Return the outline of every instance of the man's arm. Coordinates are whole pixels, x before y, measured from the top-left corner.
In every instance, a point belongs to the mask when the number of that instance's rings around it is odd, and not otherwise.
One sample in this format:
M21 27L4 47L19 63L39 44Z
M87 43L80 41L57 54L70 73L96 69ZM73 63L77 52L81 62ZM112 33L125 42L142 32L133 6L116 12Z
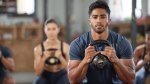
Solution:
M76 60L70 60L68 67L68 71L69 79L71 83L72 84L77 84L81 82L84 78L87 72L88 66L88 65L96 54L97 54L100 52L96 52L94 48L94 46L88 46L85 50L85 55L83 60L82 61Z
M7 48L3 48L2 52L1 50L0 53L0 60L3 64L5 68L12 72L15 70L15 64L13 58L11 57L11 53L10 52Z
M14 61L12 57L8 57L6 58L3 56L1 56L1 61L6 69L7 69L11 72L13 72L15 69L15 65Z
M121 80L126 84L133 84L134 82L135 74L134 63L132 59L122 59L118 60L118 62L114 62L113 64L116 71L116 72Z
M108 58L113 64L117 74L120 79L126 84L133 84L135 76L135 67L134 63L132 59L119 59L116 55L116 53L113 47L106 47L104 51L101 51L101 54L106 55Z
M82 61L75 60L71 60L69 63L68 67L68 71L69 79L71 84L77 84L81 82L84 78L87 72L88 66L88 64L86 62Z

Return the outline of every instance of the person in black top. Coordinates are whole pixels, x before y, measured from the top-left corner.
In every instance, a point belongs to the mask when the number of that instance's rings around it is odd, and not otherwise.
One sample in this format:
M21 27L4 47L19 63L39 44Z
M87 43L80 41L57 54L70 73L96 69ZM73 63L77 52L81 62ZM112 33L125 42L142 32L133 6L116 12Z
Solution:
M136 76L136 82L134 83L139 84L144 84L145 80L148 76L149 74L150 76L150 27L147 28L145 34L146 32L145 37L145 43L140 45L135 48L134 53L134 60L136 67L136 73L137 71Z
M69 58L69 46L68 44L64 42L59 39L60 28L58 24L54 19L51 19L46 21L44 31L47 37L45 41L42 42L42 43L35 47L34 52L35 59L34 60L34 64L35 74L38 76L35 82L35 84L69 84L69 81L67 76L67 72L66 70Z
M6 47L2 45L0 45L0 84L15 84L15 82L13 78L11 77L10 72L13 72L15 70L15 66L14 61L12 57L12 55L9 49Z
M68 72L69 80L71 84L78 84L82 83L91 84L133 84L135 76L135 67L134 62L132 58L133 51L131 45L127 40L126 38L108 29L108 26L110 22L110 10L107 4L104 0L98 0L94 2L89 6L89 23L91 27L91 31L85 33L73 41L72 42L70 46L70 60L68 66Z

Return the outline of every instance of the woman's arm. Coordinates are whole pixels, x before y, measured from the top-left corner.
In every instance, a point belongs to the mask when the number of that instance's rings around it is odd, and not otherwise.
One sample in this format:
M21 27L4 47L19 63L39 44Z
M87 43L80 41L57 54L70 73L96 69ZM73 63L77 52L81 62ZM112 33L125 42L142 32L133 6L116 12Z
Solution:
M43 56L40 55L42 55L42 51L40 47L41 46L38 46L34 48L34 65L35 73L36 75L40 75L44 68L45 63L45 59L46 61L48 54L49 56L49 52L45 51L43 52Z
M63 43L64 47L63 45L64 50L65 58L62 56L60 56L60 60L62 64L66 69L68 64L69 58L69 45L65 43Z

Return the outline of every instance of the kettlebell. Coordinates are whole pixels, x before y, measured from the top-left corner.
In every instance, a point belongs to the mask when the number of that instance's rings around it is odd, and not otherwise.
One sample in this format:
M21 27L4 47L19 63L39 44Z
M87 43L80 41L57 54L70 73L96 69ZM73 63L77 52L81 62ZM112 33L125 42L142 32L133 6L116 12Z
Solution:
M93 59L92 60L92 64L93 64L95 68L100 69L104 69L108 67L106 66L108 66L110 62L107 57L107 56L104 55L100 53L96 55L95 55ZM110 42L106 40L94 40L96 41L92 41L90 45L95 47L95 50L98 51L96 48L96 46L101 45L102 49L102 51L105 47L106 46L111 46Z
M45 63L49 65L53 65L60 64L61 63L59 59L55 56L54 56L56 51L59 49L51 48L46 50L50 51L51 51L51 52L50 56L46 59Z
M150 62L146 63L144 66L146 71L149 72L150 72Z

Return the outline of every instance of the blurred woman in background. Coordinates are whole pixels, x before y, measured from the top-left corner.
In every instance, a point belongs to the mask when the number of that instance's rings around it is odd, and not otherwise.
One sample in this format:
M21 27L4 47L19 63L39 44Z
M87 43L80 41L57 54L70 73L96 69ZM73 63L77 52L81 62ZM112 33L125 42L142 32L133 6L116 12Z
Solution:
M68 78L67 76L67 72L66 68L68 63L69 57L69 45L61 40L59 38L60 32L61 30L58 24L54 19L51 19L46 21L44 29L44 33L46 34L47 38L47 39L40 44L35 47L34 52L34 56L35 56L34 60L34 64L35 74L38 76L35 81L35 84L69 84Z

